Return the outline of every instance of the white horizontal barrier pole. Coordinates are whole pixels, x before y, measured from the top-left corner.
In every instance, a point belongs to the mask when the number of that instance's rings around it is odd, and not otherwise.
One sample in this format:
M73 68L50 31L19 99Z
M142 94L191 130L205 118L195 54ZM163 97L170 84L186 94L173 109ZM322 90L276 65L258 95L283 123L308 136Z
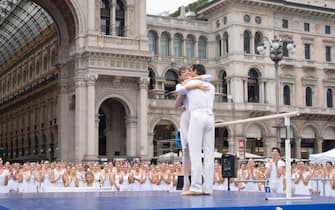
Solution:
M244 119L227 122L223 122L217 123L216 122L215 127L223 127L228 125L244 123L252 122L256 121L265 120L269 120L279 118L289 117L294 116L299 116L300 114L300 112L296 111L292 112L286 113L271 115L265 116L253 118Z

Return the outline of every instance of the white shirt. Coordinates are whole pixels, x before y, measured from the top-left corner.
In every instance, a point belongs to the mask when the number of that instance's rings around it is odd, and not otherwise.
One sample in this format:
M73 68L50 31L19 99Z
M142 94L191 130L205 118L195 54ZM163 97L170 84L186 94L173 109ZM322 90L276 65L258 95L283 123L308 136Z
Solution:
M177 84L176 87L176 92L177 92L182 95L186 95L187 93L185 87L181 84ZM200 75L202 81L206 81L207 82L212 80L212 75L208 74L203 74L205 75ZM188 103L189 105L187 97L184 97L183 101L183 105L186 110L188 110ZM198 80L193 80L196 81L200 81Z
M269 181L273 183L274 182L280 182L282 178L278 177L276 169L275 163L272 163L272 165L270 173ZM277 166L280 167L285 167L285 164L283 160L278 160ZM266 163L266 168L270 168L271 162L267 162L269 163Z

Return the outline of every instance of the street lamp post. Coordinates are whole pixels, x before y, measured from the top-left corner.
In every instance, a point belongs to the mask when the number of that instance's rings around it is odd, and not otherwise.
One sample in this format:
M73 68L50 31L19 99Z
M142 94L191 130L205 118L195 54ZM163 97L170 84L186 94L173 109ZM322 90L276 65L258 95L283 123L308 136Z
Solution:
M282 60L283 56L284 46L285 48L284 42L286 42L286 50L289 52L294 53L295 51L295 45L291 37L284 37L284 39L279 39L275 36L273 40L271 42L266 36L264 40L264 41L257 46L257 50L260 54L264 55L266 53L266 49L265 42L268 42L270 46L270 57L273 62L274 62L275 72L275 108L276 114L279 114L280 110L279 95L279 62ZM276 132L276 146L281 149L281 141L280 137L281 133L280 126L280 119L276 117L276 126L275 124Z

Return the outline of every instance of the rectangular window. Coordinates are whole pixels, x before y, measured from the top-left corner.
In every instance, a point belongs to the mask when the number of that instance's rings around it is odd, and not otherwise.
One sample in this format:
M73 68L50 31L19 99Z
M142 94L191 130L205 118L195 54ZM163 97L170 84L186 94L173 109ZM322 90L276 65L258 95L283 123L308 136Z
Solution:
M286 19L282 19L282 28L286 28L287 30L288 26L288 20Z
M304 44L305 55L305 59L311 59L310 52L310 44Z
M326 56L326 60L327 62L331 62L331 47L330 46L326 46L325 50Z
M101 29L101 33L105 35L109 35L110 33L109 25L110 23L110 19L107 17L101 17L100 23Z
M310 30L310 24L308 23L304 23L304 31L309 32Z
M330 25L326 25L325 28L325 34L331 34L331 26Z

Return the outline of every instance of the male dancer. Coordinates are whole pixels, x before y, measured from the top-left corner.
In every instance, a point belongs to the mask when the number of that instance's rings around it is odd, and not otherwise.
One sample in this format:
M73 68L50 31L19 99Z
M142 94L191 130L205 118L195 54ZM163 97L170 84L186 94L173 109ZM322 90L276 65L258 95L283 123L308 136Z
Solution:
M268 162L266 164L266 170L265 175L266 173L266 177L269 181L270 188L274 193L279 192L282 190L283 182L282 179L284 175L284 170L285 164L283 160L281 160L280 155L280 149L276 147L273 147L272 150L272 159Z
M187 137L189 124L190 114L188 110L188 101L186 95L184 95L178 94L176 101L176 107L179 108L181 107L183 110L180 120L180 139L181 139L183 155L182 154L183 170L183 176L184 178L183 183L184 183L183 187L183 191L188 191L190 186L189 178L190 174L191 167ZM210 75L203 75L195 77L192 78L192 69L188 67L181 67L179 70L178 75L179 73L179 78L183 83L188 81L189 80L210 80L212 76ZM208 88L207 86L201 83L196 83L192 88L189 84L189 89L196 88L198 88L205 91L209 89ZM181 89L183 85L181 84L177 84L176 89L177 90Z
M191 166L191 183L190 190L182 193L184 195L200 195L204 194L208 195L212 193L213 187L214 165L214 122L213 109L215 90L214 86L208 82L196 80L190 80L182 87L176 90L179 94L186 95L188 102L188 109L190 113L189 131L187 137L189 147ZM192 69L193 76L197 76L205 73L206 71L204 66L200 64L195 64ZM189 89L193 86L200 83L204 84L209 87L207 92L199 89ZM202 185L202 170L201 153L202 149L204 154L204 182Z

